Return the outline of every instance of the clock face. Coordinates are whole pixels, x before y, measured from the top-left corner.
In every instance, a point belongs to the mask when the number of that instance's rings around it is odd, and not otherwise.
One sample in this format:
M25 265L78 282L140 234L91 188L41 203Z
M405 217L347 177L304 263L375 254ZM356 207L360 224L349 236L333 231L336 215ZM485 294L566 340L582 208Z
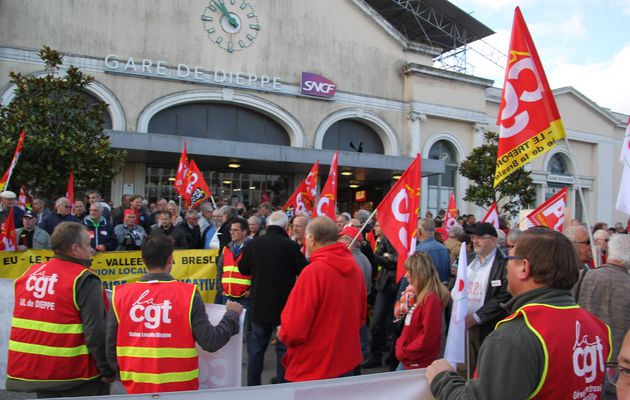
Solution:
M210 0L201 17L203 23L204 29L211 41L229 53L243 50L251 46L256 39L261 28L257 15L250 2L239 0Z

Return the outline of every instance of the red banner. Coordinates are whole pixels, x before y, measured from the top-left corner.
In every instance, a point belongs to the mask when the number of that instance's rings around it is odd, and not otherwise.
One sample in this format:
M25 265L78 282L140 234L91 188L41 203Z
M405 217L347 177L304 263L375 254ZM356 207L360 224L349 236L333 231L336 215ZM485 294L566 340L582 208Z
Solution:
M25 136L24 130L22 130L11 162L8 169L4 173L0 182L0 191L8 190L8 185L13 171L16 165L21 153L24 140Z
M187 188L187 180L189 165L186 147L186 142L184 142L183 149L180 158L177 171L175 176L174 189L176 193L183 197L185 196L185 192Z
M499 216L497 208L496 203L492 203L492 204L487 213L482 220L482 222L487 222L492 224L495 228L495 229L499 230Z
M190 160L187 171L186 188L184 198L191 208L195 208L204 201L212 196L212 193L205 180L202 174L199 170L194 160Z
M530 213L527 217L530 222L535 226L545 226L559 232L563 231L566 204L567 188L565 187Z
M377 208L378 219L383 233L398 253L397 272L397 281L401 279L405 273L404 263L409 255L415 253L416 243L416 234L420 200L421 159L419 153L416 158L398 181L390 190Z
M14 212L14 207L12 207L4 223L1 228L0 235L0 251L17 251L17 238L15 233Z
M295 214L302 213L311 216L314 206L315 198L317 187L318 171L319 161L316 161L308 175L298 186L289 199L282 208L289 218L292 218Z
M450 228L456 224L457 224L457 220L459 212L456 206L455 198L453 192L450 195L448 206L442 227L447 233Z
M534 44L519 8L517 7L515 12L502 97L497 123L499 127L499 139L494 183L495 187L510 174L555 146L556 141L566 136L556 104Z
M323 188L313 214L314 217L325 215L334 220L336 217L336 208L338 172L338 150L333 157L328 177L326 183Z

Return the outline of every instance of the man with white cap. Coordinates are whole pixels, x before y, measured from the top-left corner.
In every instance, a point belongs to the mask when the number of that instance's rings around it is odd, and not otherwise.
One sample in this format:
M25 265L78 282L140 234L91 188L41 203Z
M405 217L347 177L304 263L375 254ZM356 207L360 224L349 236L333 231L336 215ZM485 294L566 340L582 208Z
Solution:
M8 216L11 209L14 208L14 223L16 229L22 227L22 219L24 212L20 207L16 207L16 199L17 197L15 193L11 191L4 191L0 193L0 225L4 224L5 221Z

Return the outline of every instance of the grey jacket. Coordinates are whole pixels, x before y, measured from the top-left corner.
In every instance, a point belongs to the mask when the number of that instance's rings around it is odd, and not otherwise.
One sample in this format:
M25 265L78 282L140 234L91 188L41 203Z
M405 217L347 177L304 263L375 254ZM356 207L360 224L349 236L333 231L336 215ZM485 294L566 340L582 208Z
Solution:
M33 249L50 249L50 235L44 230L38 227L35 227L35 231L33 237ZM18 239L24 228L16 229L16 235Z

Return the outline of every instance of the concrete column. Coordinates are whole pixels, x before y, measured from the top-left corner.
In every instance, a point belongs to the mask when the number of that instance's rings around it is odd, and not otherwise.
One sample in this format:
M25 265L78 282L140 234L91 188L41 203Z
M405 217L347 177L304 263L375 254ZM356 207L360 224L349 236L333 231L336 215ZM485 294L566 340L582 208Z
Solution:
M484 144L485 140L484 135L488 128L488 124L480 123L475 123L473 126L473 147L478 147Z
M409 122L410 142L408 152L408 156L415 157L417 153L421 153L420 145L421 141L421 122L425 122L427 118L426 114L415 111L410 111L407 116Z
M596 171L591 171L591 174L596 177L594 184L593 196L588 200L596 202L588 204L590 222L594 224L599 221L612 222L614 209L610 206L617 200L611 198L616 191L614 187L613 176L612 171L619 167L617 155L618 151L614 147L612 143L603 143L601 142L597 144L597 156Z

